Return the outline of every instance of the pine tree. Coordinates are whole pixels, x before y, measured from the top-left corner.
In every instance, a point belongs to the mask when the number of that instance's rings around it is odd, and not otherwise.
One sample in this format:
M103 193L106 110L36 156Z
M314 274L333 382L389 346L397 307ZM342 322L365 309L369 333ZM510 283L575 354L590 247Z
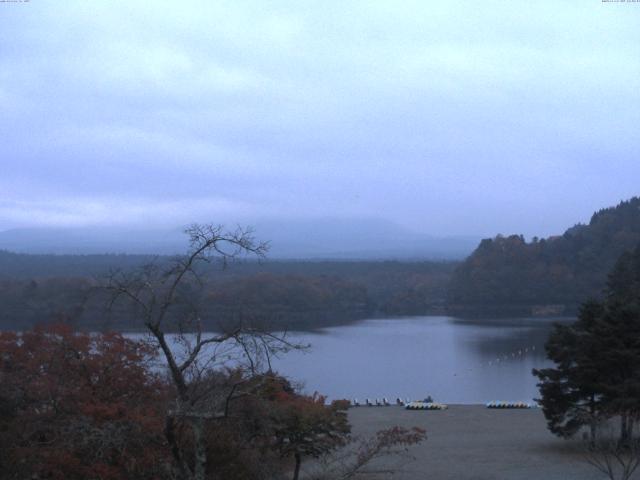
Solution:
M587 424L591 427L591 438L595 439L595 429L601 409L601 396L597 389L601 372L597 362L599 345L594 341L591 332L597 320L603 314L603 306L592 300L582 306L578 321L571 325L556 325L545 347L548 357L557 364L555 368L536 370L532 373L540 378L539 386L541 394L540 403L548 423L548 427L554 434L565 437L570 437Z
M532 371L540 380L541 404L550 430L557 435L567 437L573 435L584 426L590 425L592 442L595 438L597 422L607 418L621 417L621 441L625 442L630 438L634 420L640 417L640 245L634 252L622 255L609 277L605 300L601 302L589 301L582 306L578 320L572 325L555 327L546 345L547 356L557 365L553 368Z

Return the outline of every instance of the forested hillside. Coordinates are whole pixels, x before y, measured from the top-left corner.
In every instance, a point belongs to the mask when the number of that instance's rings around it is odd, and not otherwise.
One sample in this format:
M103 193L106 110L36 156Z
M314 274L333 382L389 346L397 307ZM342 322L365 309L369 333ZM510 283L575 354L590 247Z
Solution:
M271 328L294 329L310 329L362 319L378 315L415 315L444 312L446 286L456 264L448 262L346 261L239 261L223 269L215 262L202 275L205 285L198 298L206 327L214 329L221 323L240 320L258 322ZM0 329L24 329L38 323L65 320L81 328L99 330L109 328L132 330L141 326L130 313L120 308L107 312L108 297L101 287L110 271L121 269L125 271L152 261L160 265L169 258L133 255L31 255L0 252Z
M518 235L483 240L473 254L463 262L339 261L239 261L224 269L214 263L202 274L206 284L199 299L209 329L222 322L250 319L261 322L272 328L309 329L377 316L440 314L446 312L461 316L516 315L572 315L583 300L601 295L609 272L619 256L640 243L640 198L635 198L595 213L587 225L576 225L560 236L528 241ZM135 255L29 255L0 251L0 329L25 328L40 322L64 319L86 329L135 329L137 325L130 313L122 310L106 312L107 299L100 287L111 270L126 270L151 262L161 265L170 257Z
M471 256L456 269L449 286L448 297L448 309L452 314L465 315L562 315L575 313L579 304L588 298L600 296L606 282L607 275L620 255L640 244L640 198L635 197L614 207L604 209L594 213L588 225L579 224L569 229L562 235L528 242L520 235L502 236L483 240Z

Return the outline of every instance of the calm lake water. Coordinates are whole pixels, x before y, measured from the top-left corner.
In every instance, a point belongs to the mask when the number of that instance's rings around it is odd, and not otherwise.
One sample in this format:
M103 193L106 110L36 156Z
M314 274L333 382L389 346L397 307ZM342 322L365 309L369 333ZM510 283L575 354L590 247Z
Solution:
M350 325L329 328L313 333L291 332L287 337L290 341L311 345L306 352L293 351L272 362L274 368L308 393L320 392L330 399L342 398L364 400L386 397L393 403L397 397L410 400L423 399L429 395L437 402L467 404L485 403L492 400L509 401L530 401L539 396L531 370L551 365L545 358L544 345L554 322L568 323L572 319L501 319L465 320L449 317L424 316L420 317L365 320ZM144 334L128 334L133 338L143 338Z
M302 382L306 393L317 391L333 398L356 398L363 402L365 398L387 397L391 402L397 397L415 399L421 399L430 394L435 401L466 404L481 403L493 400L516 401L530 401L538 396L535 379L530 370L549 365L544 356L544 344L554 321L571 321L567 319L524 319L468 321L447 317L411 317L413 318L365 320L352 325L329 328L316 333L293 333L290 338L312 345L308 353L292 352L274 362L276 370L293 380Z

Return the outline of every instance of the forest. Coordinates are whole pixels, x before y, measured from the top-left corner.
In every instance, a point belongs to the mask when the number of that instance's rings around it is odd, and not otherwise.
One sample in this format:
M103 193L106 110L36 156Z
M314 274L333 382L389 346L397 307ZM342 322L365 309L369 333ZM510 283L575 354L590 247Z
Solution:
M449 313L456 315L518 315L575 315L580 304L588 298L600 298L605 287L608 273L622 253L633 249L640 241L640 198L635 197L616 206L594 212L588 224L578 224L566 230L563 235L539 239L535 237L528 243L522 235L501 236L483 240L478 247L455 271L448 286L447 303Z
M576 224L560 236L527 240L521 235L499 236L484 240L464 262L446 261L341 261L281 260L238 258L226 265L216 264L202 272L204 288L198 289L199 303L206 312L207 328L216 329L225 324L242 320L281 330L309 330L379 316L445 314L466 317L505 316L573 316L585 299L601 297L610 270L619 256L640 243L640 197L594 213L588 224ZM149 265L159 268L171 261L172 257L144 255L31 255L0 251L0 324L6 329L24 329L43 322L66 321L82 329L101 330L107 329L134 330L139 328L131 312L116 308L106 308L108 300L101 288L110 274Z
M225 266L215 265L203 272L204 288L198 294L207 319L215 319L216 324L208 324L207 328L216 329L222 324L244 319L272 328L304 330L345 323L378 315L421 315L427 313L443 313L445 306L446 286L456 264L452 262L346 261L279 261L240 259ZM107 309L108 299L101 287L112 272L123 271L149 264L161 266L170 261L170 257L127 255L31 255L0 252L0 326L15 329L27 328L38 323L64 320L84 329L101 330L105 329L134 330L139 328L131 312L121 309Z

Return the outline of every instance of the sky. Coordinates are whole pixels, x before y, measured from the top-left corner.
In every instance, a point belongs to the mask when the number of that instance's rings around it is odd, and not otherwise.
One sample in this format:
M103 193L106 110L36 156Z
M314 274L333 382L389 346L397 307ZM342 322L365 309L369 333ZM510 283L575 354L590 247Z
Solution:
M241 223L338 218L344 220L377 219L430 235L554 234L590 217L592 212L640 193L640 2L567 1L320 1L73 1L0 2L0 230L24 227L130 226L156 228L196 222Z

